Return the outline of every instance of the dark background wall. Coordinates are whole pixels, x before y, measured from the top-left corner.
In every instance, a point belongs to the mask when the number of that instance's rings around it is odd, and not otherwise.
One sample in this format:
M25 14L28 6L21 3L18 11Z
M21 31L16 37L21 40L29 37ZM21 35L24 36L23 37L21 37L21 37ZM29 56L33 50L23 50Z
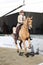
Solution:
M43 13L33 13L33 12L25 12L25 15L27 18L28 16L33 16L33 27L31 32L31 34L43 34ZM10 16L2 17L2 18L0 18L0 33L5 33L5 32L3 32L3 22L5 22L7 26L6 28L8 27L8 30L9 30L8 33L12 33L12 28L17 25L17 16L18 16L18 13L15 13L15 14L9 15ZM7 32L6 33L7 33Z

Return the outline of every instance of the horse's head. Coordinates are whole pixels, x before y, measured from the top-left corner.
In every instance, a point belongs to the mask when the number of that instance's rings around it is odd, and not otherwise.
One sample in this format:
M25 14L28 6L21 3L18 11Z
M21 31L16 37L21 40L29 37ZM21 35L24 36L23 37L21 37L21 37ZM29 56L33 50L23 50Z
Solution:
M32 17L27 17L27 24L29 27L30 30L32 27Z

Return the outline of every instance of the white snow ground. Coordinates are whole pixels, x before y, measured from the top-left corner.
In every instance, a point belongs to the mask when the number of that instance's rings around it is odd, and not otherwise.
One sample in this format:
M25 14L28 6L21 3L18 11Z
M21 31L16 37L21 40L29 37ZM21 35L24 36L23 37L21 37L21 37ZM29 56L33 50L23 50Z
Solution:
M31 35L32 41L31 39L32 48L32 52L33 50L36 54L37 51L39 51L39 53L43 55L43 35ZM2 47L7 48L12 48L16 49L15 43L13 38L10 34L9 36L0 36L0 47L1 47L4 48ZM28 46L28 41L26 41L26 46ZM16 41L19 43L21 41ZM19 45L18 43L18 46L20 49ZM23 45L22 46L23 48Z

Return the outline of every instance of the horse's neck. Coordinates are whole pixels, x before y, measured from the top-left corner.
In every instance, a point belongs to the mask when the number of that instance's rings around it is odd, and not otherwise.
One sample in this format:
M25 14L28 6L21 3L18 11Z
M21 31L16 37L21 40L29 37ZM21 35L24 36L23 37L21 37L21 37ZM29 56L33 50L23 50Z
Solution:
M25 29L28 29L28 24L27 20L25 20L23 26Z
M25 24L22 26L26 29L28 29L28 26Z

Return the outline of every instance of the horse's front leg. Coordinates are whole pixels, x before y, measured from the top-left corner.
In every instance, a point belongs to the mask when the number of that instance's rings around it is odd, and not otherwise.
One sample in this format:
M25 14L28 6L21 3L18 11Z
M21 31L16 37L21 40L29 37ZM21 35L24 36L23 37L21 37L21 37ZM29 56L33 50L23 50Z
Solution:
M29 53L27 52L27 48L25 42L26 40L23 41L24 49L24 55L27 57L29 57Z
M31 46L30 37L29 39L28 37L28 45L29 43L28 47L30 50Z
M31 49L32 49L30 38L28 40L29 45L28 48ZM32 52L30 52L31 56L34 56L34 52L30 51Z
M23 40L24 50L25 53L27 53L27 48L25 42L25 40Z

